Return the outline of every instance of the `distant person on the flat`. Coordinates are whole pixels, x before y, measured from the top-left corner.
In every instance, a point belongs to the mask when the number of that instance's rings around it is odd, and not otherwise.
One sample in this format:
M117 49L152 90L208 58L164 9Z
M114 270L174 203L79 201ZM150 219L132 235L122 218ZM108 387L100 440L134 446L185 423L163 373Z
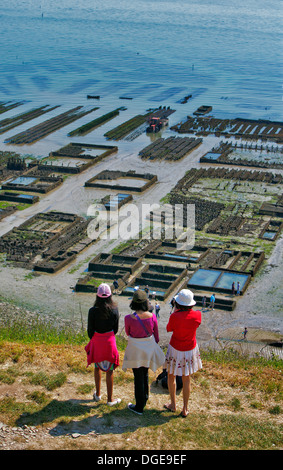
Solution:
M115 293L117 294L118 292L119 284L117 280L116 279L113 281L114 295Z
M213 311L214 310L215 300L215 296L213 293L210 298L210 307Z
M160 316L160 304L157 302L156 301L155 308L155 313L157 318L161 317Z

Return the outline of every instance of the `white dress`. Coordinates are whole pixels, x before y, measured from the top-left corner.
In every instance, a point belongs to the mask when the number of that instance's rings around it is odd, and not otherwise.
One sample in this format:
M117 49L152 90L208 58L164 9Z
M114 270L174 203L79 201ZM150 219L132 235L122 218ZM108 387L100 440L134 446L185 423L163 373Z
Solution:
M199 350L198 345L193 349L188 351L179 351L174 348L169 344L165 359L165 364L164 368L166 368L168 373L176 376L180 376L184 375L187 376L192 374L196 372L202 368L202 363Z

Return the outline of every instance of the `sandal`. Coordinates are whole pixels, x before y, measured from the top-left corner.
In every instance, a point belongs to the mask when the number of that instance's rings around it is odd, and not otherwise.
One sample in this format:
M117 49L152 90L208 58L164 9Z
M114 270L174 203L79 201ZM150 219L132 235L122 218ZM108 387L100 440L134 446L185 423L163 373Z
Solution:
M165 404L164 407L167 411L174 412L177 410L173 410L173 409L168 406L170 405Z

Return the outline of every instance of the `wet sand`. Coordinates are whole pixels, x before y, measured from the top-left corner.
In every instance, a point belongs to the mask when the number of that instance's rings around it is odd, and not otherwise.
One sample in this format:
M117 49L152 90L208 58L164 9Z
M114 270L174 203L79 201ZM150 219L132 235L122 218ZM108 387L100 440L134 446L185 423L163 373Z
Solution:
M80 174L68 177L61 187L42 198L40 202L21 212L16 213L2 220L0 224L0 236L39 212L54 210L75 212L79 215L86 215L89 204L105 195L105 190L84 188L84 182L104 169L129 170L134 169L138 172L148 172L158 175L158 183L143 193L133 196L133 203L139 205L159 200L167 194L181 177L192 167L200 167L199 158L219 140L212 136L204 139L203 144L178 163L162 162L143 162L138 155L138 151L143 145L140 141L121 143L118 152ZM40 313L58 316L71 321L78 325L86 326L87 313L95 298L92 294L75 293L73 289L77 281L87 269L89 260L100 252L109 252L121 242L117 240L109 241L100 240L84 251L62 271L52 275L31 273L30 271L1 263L0 269L1 275L0 294L2 298ZM236 331L245 327L266 330L283 335L282 312L283 300L282 296L283 274L282 266L283 248L283 236L277 241L273 254L250 285L244 296L238 299L236 309L232 312L226 312L222 310L204 311L202 324L197 334L202 344L208 346L227 329L232 328ZM169 299L161 304L160 333L162 342L166 344L171 336L166 333L166 325L170 312ZM129 298L124 296L116 296L121 316L120 329L124 328L122 318L129 313ZM163 135L170 134L169 130Z
M283 337L282 318L282 284L283 278L282 271L277 267L268 265L265 270L251 285L243 298L238 300L236 309L231 312L216 309L212 311L208 309L202 310L202 323L197 332L198 342L202 348L216 348L230 338L236 341L241 340L244 327L249 328L248 341L257 342L256 350L260 350L263 346L259 343L267 338L279 341ZM74 293L73 288L76 281L87 266L83 259L90 254L86 252L75 263L56 275L30 275L26 270L12 267L1 269L1 297L20 308L16 311L17 315L25 314L25 308L45 318L50 318L60 323L69 322L76 328L86 328L88 310L92 305L95 299L95 294ZM171 336L165 331L171 310L169 300L161 303L161 309L159 321L160 344L167 346ZM124 334L124 316L130 313L130 297L126 296L115 295L114 299L118 304L120 316L119 334ZM75 272L71 272L75 266L80 266ZM282 255L282 242L281 244L281 257ZM273 295L276 290L277 295Z

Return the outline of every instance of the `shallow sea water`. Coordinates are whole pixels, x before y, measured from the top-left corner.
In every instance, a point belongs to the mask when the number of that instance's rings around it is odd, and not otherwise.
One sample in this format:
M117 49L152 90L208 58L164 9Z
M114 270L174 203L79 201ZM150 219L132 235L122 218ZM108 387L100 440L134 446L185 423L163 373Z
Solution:
M282 120L282 1L240 0L234 4L227 0L176 1L126 0L60 0L2 0L0 8L1 32L0 65L0 100L26 99L34 102L55 104L80 102L89 94L100 95L108 106L119 97L130 97L147 108L158 104L172 105L188 94L192 94L195 108L202 104L212 105L214 116L258 118L277 120Z

